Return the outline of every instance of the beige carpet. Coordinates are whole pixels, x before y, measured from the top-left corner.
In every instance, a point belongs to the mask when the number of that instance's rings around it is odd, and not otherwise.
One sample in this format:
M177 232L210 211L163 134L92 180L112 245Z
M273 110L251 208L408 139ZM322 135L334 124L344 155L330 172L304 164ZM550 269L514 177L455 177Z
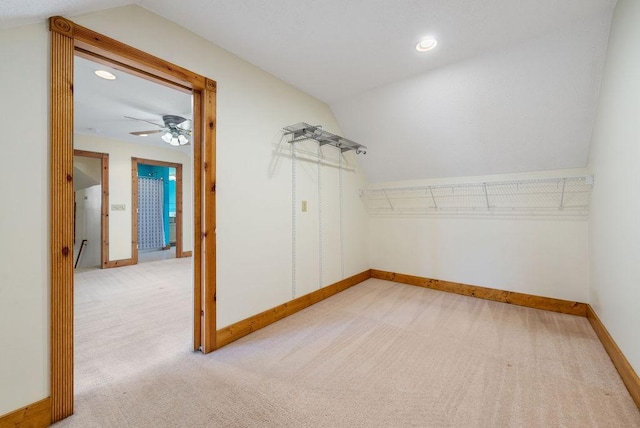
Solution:
M56 425L62 427L443 427L592 427L640 427L640 415L591 327L585 318L539 311L372 279L206 356L190 351L190 260L180 259L77 275L77 375L76 415ZM100 278L107 271L109 279Z

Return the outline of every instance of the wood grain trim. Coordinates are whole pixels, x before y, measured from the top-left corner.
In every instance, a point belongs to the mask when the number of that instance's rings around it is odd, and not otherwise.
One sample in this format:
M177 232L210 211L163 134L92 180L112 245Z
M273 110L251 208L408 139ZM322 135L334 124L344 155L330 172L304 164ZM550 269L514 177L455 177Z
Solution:
M71 23L76 47L86 52L105 57L111 62L116 62L123 66L129 67L147 75L154 80L158 77L166 81L175 83L181 86L188 84L189 88L201 90L205 88L205 78L184 68L127 45L111 38L74 23ZM52 19L65 19L59 17L55 17Z
M183 251L181 257L185 258L190 257L192 257L192 251Z
M136 158L132 158L131 161L131 213L131 251L130 249L132 264L138 264L138 214L137 216L138 208L138 163Z
M74 149L74 156L93 158L101 159L101 245L101 268L107 268L109 253L109 157L108 153L103 153Z
M184 222L183 211L183 170L182 165L174 166L176 170L176 234L176 249L175 247L176 258L180 258L184 257L183 234L183 226Z
M371 270L365 271L295 299L223 328L217 331L217 341L218 347L222 347L239 339L253 332L269 325L336 294L364 281L371 277Z
M586 316L587 305L583 303L526 294L447 281L371 269L371 277L416 286L494 301L555 312L579 316Z
M107 264L109 260L109 212L110 208L109 201L109 155L105 153L102 158L102 174L101 181L102 179L101 188L102 192L101 211L101 239L102 243L101 254L101 266L104 268Z
M216 82L207 78L205 88L202 92L204 114L203 145L204 176L203 183L204 207L203 217L204 229L204 252L205 260L216 260L216 129L217 125ZM207 270L204 276L204 284L202 302L204 311L202 349L205 354L217 349L216 310L216 263L212 263L211 268Z
M74 37L74 30L75 24L72 22L64 18L59 16L49 18L49 28L51 32L55 32L63 36L73 39Z
M74 149L74 156L76 156L92 158L100 159L109 155L106 153L96 152L84 150Z
M105 267L108 268L113 268L127 266L133 265L135 264L133 258L128 258L130 259L124 259L108 261Z
M201 120L204 110L202 92L194 89L192 98L193 102L193 113L194 121L192 129L193 155L194 166L193 171L193 198L194 204L193 209L194 215L193 234L193 293L194 297L193 302L193 350L196 351L202 348L202 320L204 313L202 302L204 268L203 239L202 205L203 197L202 191L203 175L203 155L202 151L204 130L204 126Z
M0 427L40 428L47 427L51 425L51 401L49 397L4 415L0 416Z
M76 46L76 55L88 60L138 77L184 93L191 94L192 90L190 85L182 83L178 80L167 80L169 79L159 77L149 72L142 71L131 66L105 57L96 53L84 49Z
M50 48L51 49L50 106L51 115L50 124L50 232L51 279L50 304L51 311L50 332L50 379L51 391L50 395L51 421L55 422L73 414L73 243L73 203L74 199L73 176L73 119L74 115L73 96L74 66L74 49L73 40L66 32L52 31L59 28L61 21L51 19Z
M137 162L141 164L157 166L166 167L170 167L178 169L182 169L182 165L183 164L174 162L158 160L144 158L132 157L132 160L137 160Z
M587 305L587 310L586 315L596 334L599 338L628 390L637 407L640 409L640 379L635 371L618 346L594 310L591 305Z

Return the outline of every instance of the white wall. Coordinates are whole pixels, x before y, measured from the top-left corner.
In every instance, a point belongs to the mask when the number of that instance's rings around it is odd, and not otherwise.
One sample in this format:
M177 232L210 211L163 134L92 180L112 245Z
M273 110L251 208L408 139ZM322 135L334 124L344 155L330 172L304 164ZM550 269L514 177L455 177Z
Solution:
M73 175L73 179L74 190L77 190L101 183L102 175L101 159L79 156L74 156L73 164L74 170Z
M371 217L369 221L370 236L369 251L371 268L462 283L582 302L588 302L588 249L587 235L588 227L586 219L559 219L535 217L499 217L491 218L470 216L464 217L431 216L422 218L392 217ZM575 176L585 174L584 169L578 169L495 176L473 177L459 177L448 179L387 183L383 187L403 185L488 182L492 181L546 177Z
M102 196L102 163L101 159L79 156L74 156L73 164L74 168L73 172L75 197L74 251L73 255L74 267L77 259L77 268L101 266L101 249L102 245L101 228L101 222L102 212L101 208ZM83 247L82 244L84 239L88 240ZM78 257L82 246L82 254Z
M48 150L47 145L49 61L47 26L43 24L0 31L0 57L12 59L0 61L0 81L3 85L0 100L0 117L20 131L18 139L0 139L5 181L0 188L2 207L0 234L4 240L0 253L0 415L43 398L49 395L48 331L49 309L48 279L49 275L49 208L48 201L49 181Z
M358 173L356 155L352 152L345 153L340 160L340 150L330 146L322 147L320 157L322 162L318 163L318 144L311 141L296 143L295 188L295 220L296 230L295 253L295 294L289 294L289 298L301 296L352 275L368 269L365 244L368 231L366 219L367 213L358 196L360 189L367 187L363 175ZM282 163L287 168L278 169L278 175L287 176L291 186L293 173L290 160ZM307 201L307 212L302 211L302 201ZM285 153L290 154L290 145L285 142ZM292 213L286 225L291 229ZM293 204L291 200L293 195L289 194L289 207ZM289 249L287 256L291 258L292 254Z
M192 184L192 160L190 156L178 149L165 148L139 144L135 144L97 136L81 134L74 134L74 149L84 150L109 154L109 259L111 261L131 258L131 222L132 218L131 209L131 157L137 157L146 159L178 163L183 165L183 251L189 251L193 250L193 207ZM126 209L122 211L114 211L110 209L112 204L125 205Z
M218 143L217 158L218 326L222 327L291 299L291 159L276 149L282 127L302 121L324 125L327 130L341 133L332 114L325 104L299 91L178 26L135 6L71 18L78 23L216 80L218 84ZM24 174L24 162L6 162L4 174L22 178L13 186L0 186L0 198L4 206L21 208L3 212L0 232L5 240L0 261L0 415L49 396L49 239L48 72L49 68L47 23L40 24L0 31L0 57L13 59L0 62L0 81L12 83L3 87L0 112L5 121L20 130L20 144L4 140L0 143L5 159L29 159L30 174ZM367 269L366 243L366 220L356 193L364 179L359 170L344 172L344 236L346 249L344 275L348 276ZM324 283L337 279L335 260L331 259ZM328 231L326 252L335 254L335 231ZM111 193L111 203L130 203L129 197ZM299 254L299 262L316 261L318 254ZM305 239L311 240L316 232L311 224ZM336 183L327 170L327 189ZM314 286L310 282L299 290L305 293ZM313 180L312 170L299 180ZM340 207L334 199L326 204ZM313 207L313 193L308 193L308 197ZM112 231L121 225L110 223Z
M638 329L640 322L640 234L640 194L633 185L640 182L638 178L640 155L640 59L638 47L640 36L640 2L633 0L620 0L615 9L605 70L601 88L601 95L589 160L589 168L595 177L590 218L590 239L591 273L590 302L596 312L637 373L640 373L640 343Z

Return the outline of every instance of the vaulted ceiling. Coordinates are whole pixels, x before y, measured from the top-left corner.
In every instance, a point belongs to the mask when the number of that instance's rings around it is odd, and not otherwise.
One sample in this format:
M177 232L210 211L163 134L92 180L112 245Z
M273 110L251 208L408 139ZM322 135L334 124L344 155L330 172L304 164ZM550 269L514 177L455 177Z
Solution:
M40 20L55 14L69 16L133 2L179 24L330 105L346 137L370 147L367 155L359 158L370 182L530 171L585 166L615 0L350 0L346 1L256 0L192 0L188 1L160 0L117 1L109 0L4 0L0 18L0 26L6 27ZM421 54L414 49L418 40L428 35L439 39L437 48Z

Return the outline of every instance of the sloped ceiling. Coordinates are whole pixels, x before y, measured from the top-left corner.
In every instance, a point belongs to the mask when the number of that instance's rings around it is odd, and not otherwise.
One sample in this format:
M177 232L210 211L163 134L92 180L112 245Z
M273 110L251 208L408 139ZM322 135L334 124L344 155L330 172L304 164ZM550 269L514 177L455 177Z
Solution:
M358 158L371 182L453 176L492 174L585 166L613 8L617 0L350 0L346 1L254 0L195 0L179 2L172 0L141 0L134 2L181 25L330 105L346 137L368 146L368 155ZM34 5L40 5L41 18L54 14L104 7L104 0L65 0L61 2L4 0L0 25L13 25L21 19L20 8L30 11L27 18L36 19ZM413 46L423 36L434 36L440 41L435 51L419 54Z

